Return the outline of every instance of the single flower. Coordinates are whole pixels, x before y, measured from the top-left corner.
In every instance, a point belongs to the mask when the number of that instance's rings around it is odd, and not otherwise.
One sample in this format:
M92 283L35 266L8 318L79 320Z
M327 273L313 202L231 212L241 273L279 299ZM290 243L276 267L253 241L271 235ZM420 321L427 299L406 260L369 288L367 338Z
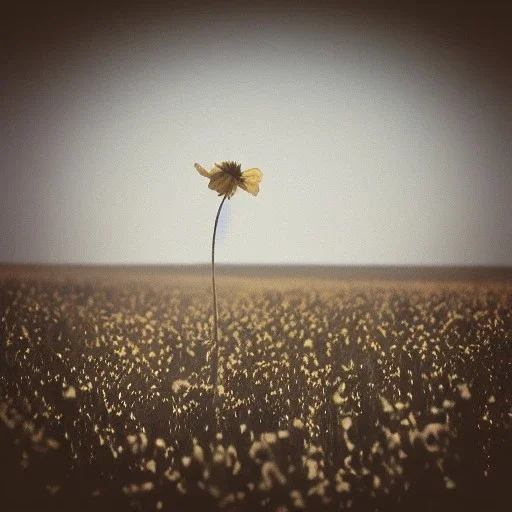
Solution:
M218 192L218 196L223 196L217 211L214 224L211 255L212 269L213 313L212 347L210 352L211 360L211 366L210 381L213 387L213 407L215 412L216 432L219 428L220 416L220 411L218 403L220 396L224 394L222 384L218 385L219 349L219 340L218 317L217 300L215 280L215 243L218 221L223 206L226 200L231 198L239 187L257 197L259 191L259 187L263 174L258 168L252 168L242 172L241 165L233 161L226 161L212 165L212 169L208 171L198 163L193 164L197 171L203 176L210 179L209 188Z
M227 161L214 164L210 172L197 163L194 164L195 168L201 175L210 179L209 188L218 192L218 196L225 196L229 199L233 196L236 191L237 187L239 187L253 195L257 196L259 192L259 184L262 180L263 174L258 168L252 168L242 172L241 165L233 161Z

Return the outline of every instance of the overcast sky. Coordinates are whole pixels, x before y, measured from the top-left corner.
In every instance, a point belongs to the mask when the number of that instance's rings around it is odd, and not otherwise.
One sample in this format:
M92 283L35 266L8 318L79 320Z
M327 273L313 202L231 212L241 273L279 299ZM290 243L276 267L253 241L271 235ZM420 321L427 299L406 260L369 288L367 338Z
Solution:
M220 200L194 168L195 161L209 168L214 161L237 160L243 168L258 167L264 173L258 198L240 191L227 203L220 222L217 255L219 263L290 263L331 264L512 265L512 115L509 64L501 14L429 12L416 16L407 11L301 8L231 8L204 3L193 8L154 9L95 12L12 13L5 54L0 111L3 120L0 135L0 262L101 263L208 263L214 216Z

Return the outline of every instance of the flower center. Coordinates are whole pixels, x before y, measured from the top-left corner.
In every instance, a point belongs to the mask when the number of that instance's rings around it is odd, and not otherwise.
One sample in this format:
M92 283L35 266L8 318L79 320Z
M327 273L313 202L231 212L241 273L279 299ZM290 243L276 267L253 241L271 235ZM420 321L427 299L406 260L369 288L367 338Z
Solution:
M226 161L219 164L220 169L231 176L236 179L241 179L241 164L239 164L233 161Z

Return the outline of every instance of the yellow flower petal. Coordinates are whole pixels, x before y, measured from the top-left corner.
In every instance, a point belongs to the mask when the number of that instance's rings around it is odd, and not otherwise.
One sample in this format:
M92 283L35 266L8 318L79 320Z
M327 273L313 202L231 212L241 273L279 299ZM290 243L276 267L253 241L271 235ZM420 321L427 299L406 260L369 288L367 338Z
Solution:
M208 186L210 189L218 191L219 188L223 186L223 185L226 180L226 176L222 174L216 173L218 174L212 175L210 177L210 182Z
M242 172L242 176L246 182L248 180L257 183L261 182L263 175L263 174L259 169L255 168L252 168Z
M199 173L200 174L205 177L210 177L210 173L203 167L200 164L196 163L195 162L194 166Z
M253 168L242 172L243 183L239 185L245 190L255 196L257 196L259 192L259 182L261 182L263 175L259 169Z
M212 168L210 175L213 175L219 173L224 171L219 167L219 165L217 163L215 163Z
M236 185L236 181L231 176L224 173L217 173L212 176L208 185L210 189L217 191L219 195L227 195L230 197L235 193L237 184Z
M254 196L257 196L259 192L259 186L258 184L248 183L241 183L239 186L243 189L248 192Z

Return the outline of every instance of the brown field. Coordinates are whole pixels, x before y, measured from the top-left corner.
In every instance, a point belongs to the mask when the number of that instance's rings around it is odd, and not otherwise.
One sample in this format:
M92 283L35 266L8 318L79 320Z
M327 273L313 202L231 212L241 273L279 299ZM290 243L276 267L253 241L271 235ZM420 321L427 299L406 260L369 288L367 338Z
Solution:
M2 510L165 510L206 509L290 511L295 510L509 510L512 447L512 279L510 270L438 269L221 268L217 274L221 352L218 419L212 407L213 387L209 381L211 293L208 268L5 267L0 267L0 504Z

